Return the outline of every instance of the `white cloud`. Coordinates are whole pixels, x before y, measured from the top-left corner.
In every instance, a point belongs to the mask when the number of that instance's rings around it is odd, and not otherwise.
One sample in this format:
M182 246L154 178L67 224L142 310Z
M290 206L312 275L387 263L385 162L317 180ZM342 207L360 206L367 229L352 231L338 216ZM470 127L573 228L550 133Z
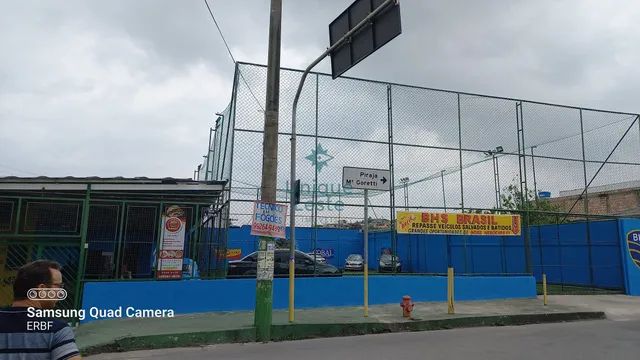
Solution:
M140 1L10 2L0 16L0 133L0 174L164 176L189 177L205 151L208 129L214 119L214 113L225 108L230 100L234 67L202 2ZM636 2L556 1L402 1L403 34L345 75L442 88L638 112L636 96L640 82L637 20L640 8ZM351 1L307 1L284 2L281 65L287 67L304 68L328 46L327 26ZM326 134L386 141L386 114L383 108L370 108L369 101L385 100L384 87L364 91L340 81L333 98L321 97L320 127ZM266 63L268 16L267 2L244 1L212 2L213 9L237 60ZM408 90L406 104L397 100L394 115L403 127L395 133L397 138L420 139L405 142L430 145L455 144L456 131L448 131L455 120L451 99L411 98ZM545 127L534 134L537 140L558 136L545 128L557 125L558 132L567 133L576 126L558 125L562 121L576 121L564 115L543 121L546 112L539 115ZM464 141L478 147L497 142L487 134L511 134L515 122L491 132L478 123L476 137ZM248 96L238 102L243 104L244 126L260 128L262 118L254 99ZM294 77L283 81L281 130L286 131ZM300 113L301 131L310 131L314 113L308 95L303 95L305 110ZM420 151L397 160L412 177L421 175L422 169L411 169L411 163L421 161ZM259 102L264 104L264 86L253 87ZM500 144L512 151L514 136ZM345 116L354 105L360 109L358 116ZM441 104L438 111L426 105L433 100ZM316 70L330 70L328 58ZM370 155L372 164L385 157ZM365 118L367 126L355 129Z

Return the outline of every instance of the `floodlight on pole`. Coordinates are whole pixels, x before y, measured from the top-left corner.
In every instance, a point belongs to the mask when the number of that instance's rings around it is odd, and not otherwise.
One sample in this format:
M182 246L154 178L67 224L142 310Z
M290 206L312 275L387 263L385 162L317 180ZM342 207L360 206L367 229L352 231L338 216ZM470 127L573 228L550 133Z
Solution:
M404 177L400 179L400 181L403 185L404 193L404 200L405 210L408 211L408 187L409 179L408 177Z
M501 208L501 194L499 174L499 160L496 155L504 152L503 146L497 146L495 149L486 151L484 153L487 157L491 156L492 160L494 175L495 204L495 206L497 209Z

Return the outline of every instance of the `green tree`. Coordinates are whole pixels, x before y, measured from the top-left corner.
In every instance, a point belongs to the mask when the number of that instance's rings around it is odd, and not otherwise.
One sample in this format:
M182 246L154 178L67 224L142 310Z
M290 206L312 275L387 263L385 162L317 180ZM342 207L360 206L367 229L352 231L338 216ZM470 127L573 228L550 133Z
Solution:
M551 224L555 224L560 221L562 217L555 214L561 212L560 208L556 205L552 204L549 200L537 198L532 190L528 189L523 197L519 185L511 184L506 188L504 188L501 197L502 210L512 210L522 212L523 218L526 211L529 211L529 224L534 225Z

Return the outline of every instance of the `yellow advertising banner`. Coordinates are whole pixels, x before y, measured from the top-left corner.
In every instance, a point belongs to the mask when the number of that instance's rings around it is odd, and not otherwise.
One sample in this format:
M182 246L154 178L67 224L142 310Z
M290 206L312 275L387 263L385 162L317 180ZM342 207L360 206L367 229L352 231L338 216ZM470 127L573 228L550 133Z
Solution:
M521 235L520 215L514 215L451 213L418 212L397 212L397 232L405 234L437 234L460 235L509 236L517 236Z
M237 260L241 258L242 256L242 249L238 248L230 248L232 249L227 249L227 255L226 253L227 260Z

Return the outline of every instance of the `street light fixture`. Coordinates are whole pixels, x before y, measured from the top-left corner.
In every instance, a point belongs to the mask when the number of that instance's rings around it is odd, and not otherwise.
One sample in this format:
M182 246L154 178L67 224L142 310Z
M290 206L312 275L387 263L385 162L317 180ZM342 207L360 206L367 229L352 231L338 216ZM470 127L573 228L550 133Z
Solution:
M404 177L400 179L400 181L403 185L404 191L404 193L405 211L408 211L408 185L409 179L408 177Z
M494 180L495 200L496 208L501 208L501 194L499 174L499 162L496 154L505 152L502 146L498 146L493 150L489 150L484 153L487 157L491 155L492 159L494 174Z

